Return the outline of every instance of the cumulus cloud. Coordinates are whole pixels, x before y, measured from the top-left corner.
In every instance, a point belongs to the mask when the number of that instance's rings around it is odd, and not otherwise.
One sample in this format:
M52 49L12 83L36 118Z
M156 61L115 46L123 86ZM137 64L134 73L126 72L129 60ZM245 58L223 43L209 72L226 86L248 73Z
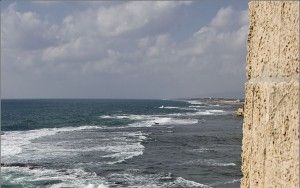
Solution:
M183 7L189 7L193 3L185 1L140 2L130 1L129 2L113 3L71 12L55 24L33 11L19 11L16 4L11 4L2 13L2 26L4 86L3 90L4 96L21 97L25 95L44 97L58 96L61 94L66 97L91 97L83 91L93 90L94 94L92 97L107 97L156 98L203 95L215 92L224 92L232 90L241 90L243 81L246 39L248 26L246 10L236 10L230 6L221 8L207 24L200 26L198 30L183 40L178 40L168 31L157 31L150 34L144 31L170 21L167 17L176 19L176 11ZM20 92L20 96L15 91L15 86L23 84L22 90L29 89L33 92ZM24 76L23 81L13 81L12 75ZM45 83L51 89L47 94L39 90L45 87ZM228 85L220 84L223 80L228 80ZM100 85L98 90L93 88L94 84ZM104 92L102 88L107 88ZM78 95L73 95L76 91Z
M241 75L243 68L245 54L246 39L248 27L247 19L244 19L245 11L234 11L231 6L225 8L221 8L216 15L208 25L201 28L194 34L190 43L190 47L187 51L192 53L189 55L194 55L199 57L200 61L205 60L210 63L209 67L211 71L215 70L215 73L228 73Z
M148 1L144 1L138 2L130 1L119 4L110 6L102 6L98 8L94 9L88 9L84 11L69 15L63 19L63 27L62 34L65 34L67 38L67 36L92 35L96 37L106 36L104 37L118 36L127 32L138 29L148 24L155 22L159 22L162 18L166 16L176 9L177 7L190 4L191 2L188 1L180 2L157 1L153 2Z
M12 4L3 12L2 16L3 16L1 32L2 32L3 46L5 48L10 48L26 50L33 50L50 46L54 45L57 41L57 37L52 34L57 32L58 28L56 25L51 25L45 21L42 21L39 16L39 15L34 12L29 11L27 12L20 12L16 11L16 4Z

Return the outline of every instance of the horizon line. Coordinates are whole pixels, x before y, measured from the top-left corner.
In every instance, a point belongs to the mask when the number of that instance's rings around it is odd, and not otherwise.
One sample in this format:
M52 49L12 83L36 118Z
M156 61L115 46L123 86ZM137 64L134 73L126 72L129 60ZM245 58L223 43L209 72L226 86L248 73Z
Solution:
M186 97L168 98L104 98L106 97L100 98L92 98L94 97L88 98L79 98L81 97L75 98L72 97L68 98L63 97L61 98L54 98L56 97L48 98L2 98L1 96L0 100L65 100L75 100L73 99L82 100L174 100L195 99L195 100L198 99L244 99L244 97Z

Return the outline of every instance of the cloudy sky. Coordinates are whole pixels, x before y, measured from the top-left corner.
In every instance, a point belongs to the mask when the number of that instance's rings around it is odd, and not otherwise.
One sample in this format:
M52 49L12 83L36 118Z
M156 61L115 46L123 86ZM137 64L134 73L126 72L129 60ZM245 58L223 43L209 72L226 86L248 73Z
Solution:
M247 13L247 1L235 0L203 0L199 1L145 1L128 1L124 2L112 1L95 1L91 2L77 1L32 1L1 1L1 94L3 98L164 98L221 96L228 97L242 96L245 78L246 42L248 26Z

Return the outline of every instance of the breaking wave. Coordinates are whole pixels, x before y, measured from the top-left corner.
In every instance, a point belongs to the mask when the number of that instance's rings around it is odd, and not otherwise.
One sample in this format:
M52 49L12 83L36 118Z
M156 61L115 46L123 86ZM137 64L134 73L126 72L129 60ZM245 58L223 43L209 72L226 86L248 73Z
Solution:
M108 187L107 183L104 178L102 178L91 172L87 172L82 169L66 169L62 170L48 169L41 168L31 169L27 167L1 167L1 171L5 176L1 177L3 181L8 181L17 184L21 184L26 187L31 187L33 182L42 182L40 181L50 182L53 184L50 188L67 187L93 187L106 188ZM6 174L19 174L14 176L10 175L5 175Z
M230 166L236 166L236 164L231 162L232 163L227 163L216 161L218 160L210 159L200 159L198 160L194 160L185 162L182 164L195 165L211 166L221 167Z
M196 100L187 100L189 101L185 101L193 105L199 105L203 104L203 102Z
M1 136L2 142L1 152L2 162L8 163L12 162L21 161L27 162L33 160L41 160L54 157L67 158L71 156L75 156L83 152L90 152L101 151L105 154L101 158L108 158L107 164L112 164L119 163L139 155L143 155L144 147L141 142L146 139L146 135L140 131L132 132L108 132L110 133L99 132L97 137L93 139L88 136L91 132L86 132L104 128L96 126L82 126L80 127L52 128L24 131L17 131L5 132L5 134ZM67 132L71 131L81 131L78 135L78 139L74 139L73 137L68 138ZM58 138L55 142L52 141L47 143L36 141L37 138L43 138L51 140ZM51 137L56 136L55 138Z
M107 116L109 115L101 116L100 117L100 118L109 119L126 119L138 121L133 123L132 123L125 127L150 127L154 125L172 125L170 124L176 125L180 125L180 124L184 125L197 124L199 120L195 119L185 118L186 119L180 118L168 117L168 115L163 115L159 116L153 115L134 115L131 114L127 115L113 115Z
M75 131L87 129L98 129L102 127L94 126L81 126L79 127L73 127L53 128L47 128L35 130L23 131L9 131L4 133L6 134L1 135L1 156L3 157L16 155L22 152L22 148L30 144L32 140L42 137L54 135L60 132Z
M150 118L147 120L133 123L128 125L130 127L150 127L154 125L186 125L197 124L198 122L198 120L196 119L183 119L167 117L152 117L154 118Z

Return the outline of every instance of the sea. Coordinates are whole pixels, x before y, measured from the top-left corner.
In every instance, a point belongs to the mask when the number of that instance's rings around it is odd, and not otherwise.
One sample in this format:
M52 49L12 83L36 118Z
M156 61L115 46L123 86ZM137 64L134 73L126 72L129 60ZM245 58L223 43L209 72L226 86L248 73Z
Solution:
M109 99L17 99L7 99L1 101L1 187L76 187L99 188L113 187L152 188L160 187L164 188L173 187L179 188L191 187L216 188L239 187L241 176L240 168L241 164L242 118L235 115L235 111L242 106L242 101L235 99L219 99L208 98L204 99L149 100Z

